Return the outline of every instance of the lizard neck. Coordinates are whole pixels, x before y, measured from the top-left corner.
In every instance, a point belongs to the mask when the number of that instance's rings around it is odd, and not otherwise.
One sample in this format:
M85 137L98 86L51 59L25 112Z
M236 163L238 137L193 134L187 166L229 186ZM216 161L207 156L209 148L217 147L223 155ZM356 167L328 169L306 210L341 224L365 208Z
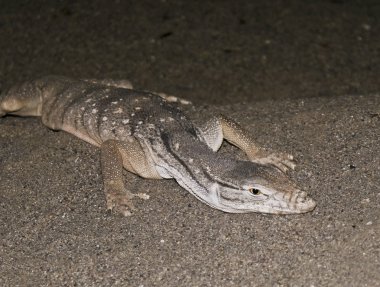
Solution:
M171 133L170 136L167 134L161 134L162 146L165 150L165 153L160 152L161 156L163 153L165 158L161 160L162 168L166 170L170 176L174 178L179 184L203 202L214 207L217 200L216 181L211 174L215 174L215 171L219 170L228 161L234 161L227 159L222 159L205 144L196 137L191 135L183 135L183 133Z

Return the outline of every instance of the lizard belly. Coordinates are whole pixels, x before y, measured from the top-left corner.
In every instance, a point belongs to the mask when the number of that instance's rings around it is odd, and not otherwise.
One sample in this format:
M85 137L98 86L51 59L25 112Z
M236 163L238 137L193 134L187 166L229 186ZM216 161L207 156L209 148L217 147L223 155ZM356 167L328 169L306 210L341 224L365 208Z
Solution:
M76 129L69 125L65 124L63 124L61 128L62 130L67 132L89 143L95 146L100 147L101 143L96 141L89 136L86 132L82 132Z

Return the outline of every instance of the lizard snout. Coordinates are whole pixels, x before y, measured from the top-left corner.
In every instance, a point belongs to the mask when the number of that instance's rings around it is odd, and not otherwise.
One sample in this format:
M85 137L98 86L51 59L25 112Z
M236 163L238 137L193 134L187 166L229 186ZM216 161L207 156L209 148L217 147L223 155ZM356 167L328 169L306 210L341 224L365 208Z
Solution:
M295 209L299 211L301 213L310 211L314 209L316 205L316 202L308 196L306 192L304 191L299 190L296 194L295 201Z

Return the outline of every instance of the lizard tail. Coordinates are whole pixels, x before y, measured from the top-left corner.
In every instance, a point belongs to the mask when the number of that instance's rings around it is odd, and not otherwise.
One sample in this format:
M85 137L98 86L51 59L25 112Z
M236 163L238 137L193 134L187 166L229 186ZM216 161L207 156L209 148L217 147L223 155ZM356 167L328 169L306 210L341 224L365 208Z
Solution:
M25 83L11 87L8 91L4 91L4 92L0 94L0 117L9 114L23 116L40 116L42 107L42 98L41 91L34 82L25 82Z

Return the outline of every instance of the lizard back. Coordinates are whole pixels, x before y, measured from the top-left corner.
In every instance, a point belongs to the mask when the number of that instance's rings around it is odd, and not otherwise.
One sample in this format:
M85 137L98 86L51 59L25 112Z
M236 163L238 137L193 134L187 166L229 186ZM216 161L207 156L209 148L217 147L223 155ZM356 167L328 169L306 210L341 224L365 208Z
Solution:
M149 92L107 86L84 81L74 80L59 77L54 81L50 78L44 82L48 84L42 88L43 100L41 116L44 124L53 129L63 130L73 134L90 143L98 146L103 142L109 139L125 141L131 136L148 138L155 135L152 130L169 133L182 130L196 136L196 129L180 109L159 96Z

